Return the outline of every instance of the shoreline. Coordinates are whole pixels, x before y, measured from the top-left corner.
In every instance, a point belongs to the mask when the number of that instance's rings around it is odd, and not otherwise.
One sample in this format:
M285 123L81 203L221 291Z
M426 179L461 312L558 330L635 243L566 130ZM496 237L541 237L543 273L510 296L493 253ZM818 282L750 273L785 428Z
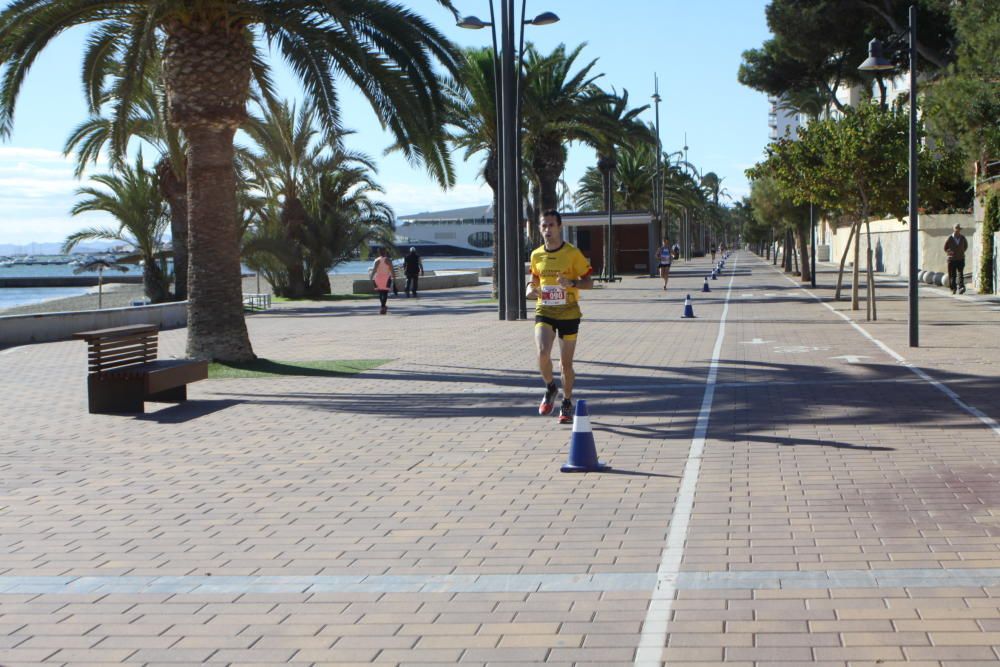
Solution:
M0 317L49 313L97 310L98 296L96 288L91 292L81 295L66 297L56 297L33 303L0 309ZM105 285L102 300L103 309L130 307L132 300L143 296L143 288L141 284L113 283ZM332 293L351 293L354 280L366 277L362 274L330 274ZM258 293L257 278L252 275L242 279L242 293ZM273 294L271 287L262 277L260 281L260 293Z

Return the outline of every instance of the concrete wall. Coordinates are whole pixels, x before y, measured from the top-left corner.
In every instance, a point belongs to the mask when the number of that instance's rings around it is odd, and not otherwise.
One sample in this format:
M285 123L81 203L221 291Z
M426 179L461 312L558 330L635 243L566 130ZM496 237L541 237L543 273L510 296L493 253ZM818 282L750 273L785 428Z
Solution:
M173 302L169 303L137 307L117 308L98 310L16 315L0 317L0 345L16 345L70 339L75 332L146 323L157 324L162 330L186 326L187 312L187 302Z
M961 224L969 243L965 273L974 273L975 260L979 253L979 240L976 227L971 214L944 214L940 215L921 215L918 221L918 266L920 270L947 273L947 258L943 249L946 238L952 231L954 224ZM883 273L904 275L908 274L909 258L909 227L897 220L871 221L871 242L874 253L875 270ZM832 261L838 264L844 251L850 231L849 226L842 226L831 233ZM867 241L867 236L862 225L860 262L861 268L865 268ZM852 266L853 249L848 256L845 266Z
M419 291L446 289L461 287L475 286L479 284L480 275L478 271L444 271L428 272L419 278ZM372 281L367 279L353 280L353 294L374 294L375 290ZM399 291L403 291L406 279L400 275Z

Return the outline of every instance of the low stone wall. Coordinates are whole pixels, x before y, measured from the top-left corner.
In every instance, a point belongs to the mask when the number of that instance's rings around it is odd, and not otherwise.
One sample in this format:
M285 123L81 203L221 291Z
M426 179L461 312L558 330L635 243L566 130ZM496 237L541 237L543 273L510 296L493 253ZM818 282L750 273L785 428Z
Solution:
M928 272L947 274L947 258L944 252L944 243L955 223L961 224L969 243L965 272L975 274L972 267L976 264L980 245L977 226L970 214L948 214L936 215L920 215L918 226L918 268ZM870 222L874 264L875 271L889 274L906 275L909 269L909 228L898 220L881 220ZM846 224L832 233L832 261L839 263L850 231ZM866 263L867 233L862 225L860 263L863 271ZM853 264L853 248L846 260L845 267Z
M97 310L4 316L0 317L0 345L16 345L69 339L76 332L121 326L150 323L158 325L162 330L186 326L187 302L173 302L146 306Z
M437 271L427 273L419 278L418 287L419 291L447 289L479 285L479 271ZM353 280L353 294L374 294L375 290L372 281L368 279ZM403 291L406 278L400 277L399 291Z

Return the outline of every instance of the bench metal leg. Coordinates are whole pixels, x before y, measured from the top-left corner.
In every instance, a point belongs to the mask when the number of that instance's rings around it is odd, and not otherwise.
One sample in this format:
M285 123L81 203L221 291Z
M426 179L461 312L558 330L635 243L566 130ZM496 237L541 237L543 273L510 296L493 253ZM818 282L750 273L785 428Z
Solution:
M181 385L177 387L146 395L146 400L154 402L179 403L187 401L186 385Z

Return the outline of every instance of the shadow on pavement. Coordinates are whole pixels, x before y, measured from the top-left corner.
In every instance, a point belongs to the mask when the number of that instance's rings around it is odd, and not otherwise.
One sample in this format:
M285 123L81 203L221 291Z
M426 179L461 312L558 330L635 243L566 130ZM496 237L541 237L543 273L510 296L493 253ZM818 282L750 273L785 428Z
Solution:
M234 399L195 399L182 403L176 404L164 409L132 416L136 421L148 421L163 424L177 424L187 422L228 408L244 401Z

